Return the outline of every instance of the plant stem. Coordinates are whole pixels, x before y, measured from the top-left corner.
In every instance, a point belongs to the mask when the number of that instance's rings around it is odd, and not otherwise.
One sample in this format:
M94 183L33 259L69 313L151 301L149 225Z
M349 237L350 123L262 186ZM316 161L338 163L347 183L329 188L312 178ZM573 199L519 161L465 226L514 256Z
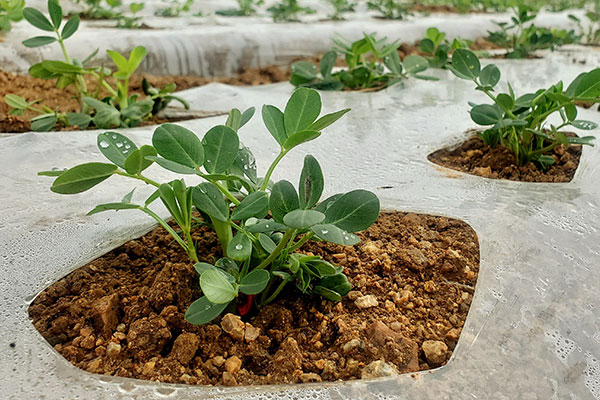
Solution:
M291 247L287 249L290 252L292 252L298 249L314 236L314 234L313 232L309 232L304 235L301 240L300 240L295 244Z
M289 149L283 149L283 147L282 147L280 152L270 166L264 178L263 184L262 184L260 189L261 191L265 191L268 185L270 178L273 173L275 168L281 160L289 151Z
M190 251L185 241L174 231L172 227L167 224L163 219L151 210L145 207L140 207L139 209L149 215L157 221L163 228L169 232L178 243L186 252L191 257ZM195 257L195 249L193 253Z
M254 269L263 269L273 262L281 252L286 246L288 241L293 238L294 234L297 231L294 229L288 229L272 253L262 262Z
M193 240L191 236L191 228L192 227L188 226L184 228L186 229L181 228L184 230L186 236L186 240L188 244L188 248L187 252L190 259L194 262L198 262L198 260L195 246L193 242Z
M114 172L115 174L140 180L146 183L156 187L160 187L159 183L153 180L143 176L140 174L135 175L133 174L129 174L129 173L118 170Z
M269 298L262 302L260 306L262 306L268 304L274 300L275 300L282 290L287 284L288 282L285 280L283 280Z
M102 85L110 92L112 96L117 97L118 97L118 95L117 91L114 90L106 80L95 72L94 71L90 71L87 73L89 73L100 81L101 81Z
M233 238L233 234L231 229L231 225L227 222L218 221L211 216L209 216L220 242L222 251L224 257L227 257L227 247Z

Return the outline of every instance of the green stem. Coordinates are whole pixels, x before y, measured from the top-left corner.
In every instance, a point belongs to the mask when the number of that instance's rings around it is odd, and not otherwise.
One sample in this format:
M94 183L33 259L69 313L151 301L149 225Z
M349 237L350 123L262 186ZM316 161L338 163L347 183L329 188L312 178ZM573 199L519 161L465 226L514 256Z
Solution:
M262 262L254 269L263 269L273 262L281 252L287 245L287 244L293 237L296 231L295 229L288 229L273 252Z
M145 177L140 174L129 174L129 173L117 170L117 171L113 172L118 175L132 178L140 180L146 183L156 187L160 187L159 183L149 178Z
M190 249L184 240L179 236L175 230L170 226L159 216L151 210L145 207L140 207L139 209L149 215L153 218L166 230L167 230L186 252L191 257ZM195 257L195 249L193 253Z
M272 295L260 304L261 307L268 304L274 300L275 300L282 290L287 284L288 282L285 280L281 282L277 288L272 294Z
M236 206L240 204L240 201L220 182L216 180L211 179L207 176L198 171L196 175L200 176L208 181L212 183L219 188L220 191Z
M272 174L273 174L275 168L281 160L289 151L289 149L285 149L281 148L281 150L277 157L275 159L270 166L264 178L263 184L262 184L260 189L261 191L265 191L267 189L268 183Z
M219 239L224 257L227 257L227 247L233 238L233 234L231 229L231 225L227 222L218 221L211 216L209 216L210 218L216 233Z
M90 71L87 73L89 73L100 81L101 81L101 84L110 92L113 97L118 97L118 95L117 91L115 91L105 79L95 72L94 71Z
M244 234L250 238L253 242L256 242L258 239L255 235L250 232L249 232L234 222L230 220L229 219L229 224L238 231Z
M191 236L191 228L192 227L188 226L184 228L182 228L184 231L186 236L186 240L188 244L188 248L187 252L189 257L194 263L199 261L197 256L196 249Z
M304 235L301 240L300 240L295 244L291 247L287 249L290 252L292 252L302 247L302 245L303 245L314 236L314 233L313 232L309 232Z

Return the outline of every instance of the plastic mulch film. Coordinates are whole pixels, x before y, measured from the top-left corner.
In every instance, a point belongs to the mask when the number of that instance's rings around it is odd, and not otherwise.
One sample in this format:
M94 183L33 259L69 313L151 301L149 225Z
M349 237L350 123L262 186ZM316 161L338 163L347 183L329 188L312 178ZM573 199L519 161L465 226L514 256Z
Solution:
M332 47L331 39L335 34L354 41L364 33L376 32L378 36L409 43L422 40L428 27L436 27L451 39L458 36L467 39L476 39L487 35L490 30L498 30L493 21L509 21L511 14L446 14L414 15L400 21L375 18L373 13L360 12L348 14L348 20L339 22L321 20L327 17L327 11L319 8L319 13L305 17L305 23L274 23L263 11L262 16L248 17L224 17L212 15L205 17L184 16L171 18L146 16L142 21L155 29L114 29L115 21L82 21L80 30L65 42L71 57L83 60L96 48L100 50L92 63L110 65L111 61L106 54L107 48L128 54L136 45L145 46L149 52L139 71L150 74L171 75L231 76L245 69L275 65L287 65L295 59L323 54ZM4 70L25 74L31 65L44 59L62 59L63 55L58 44L29 49L20 44L24 40L42 33L24 21L15 25L0 47L0 64ZM541 12L534 22L540 26L574 29L576 24L568 18L569 12L583 18L583 10L557 13ZM40 9L47 10L43 4Z
M0 391L5 399L227 399L376 399L415 400L498 399L580 400L600 398L600 266L600 148L585 147L577 173L571 183L524 183L486 179L444 169L427 161L429 152L465 138L467 129L474 127L469 117L467 101L485 101L484 95L442 70L440 82L411 81L377 93L323 92L324 113L350 106L353 110L315 141L295 149L282 163L277 178L298 179L304 155L309 151L320 161L325 175L327 195L356 188L371 190L379 194L384 208L447 216L464 220L476 230L481 248L480 274L471 308L454 354L446 366L429 371L374 380L262 387L209 387L166 384L90 374L72 366L41 337L28 318L27 308L38 292L76 268L150 229L153 220L132 210L84 216L95 204L117 200L132 188L130 181L115 179L81 195L63 196L50 193L51 178L35 176L37 171L102 159L96 145L96 132L29 133L0 138L0 287L2 302L0 310ZM282 107L293 89L288 83L246 88L213 84L183 93L195 109L210 103L211 108L259 106L266 102ZM505 85L509 79L518 95L561 80L570 81L579 73L590 69L590 65L568 64L559 56L516 62L498 61ZM257 116L239 132L242 141L255 152L258 166L266 166L279 149ZM224 116L182 123L202 136L210 126L224 122ZM125 130L139 144L150 143L152 128ZM580 109L580 118L599 122L600 112ZM165 178L170 174L151 167L147 175ZM150 188L140 187L134 197L143 198ZM186 175L187 184L197 182Z

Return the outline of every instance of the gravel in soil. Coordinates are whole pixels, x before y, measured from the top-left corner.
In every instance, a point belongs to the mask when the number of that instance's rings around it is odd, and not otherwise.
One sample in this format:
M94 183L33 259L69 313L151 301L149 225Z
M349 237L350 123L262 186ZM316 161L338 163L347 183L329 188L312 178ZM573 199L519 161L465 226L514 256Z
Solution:
M342 266L355 288L338 304L313 297L302 296L290 285L278 300L243 320L229 313L204 326L193 326L184 320L185 309L200 295L197 275L185 255L163 229L159 228L114 250L52 284L35 299L28 310L34 326L55 349L74 365L89 372L167 382L220 385L244 385L330 381L377 377L432 368L446 364L457 342L472 300L479 267L479 246L476 234L465 222L443 217L397 212L384 212L372 227L360 234L362 242L352 247L314 242L302 248L304 253L322 255L325 259ZM200 228L192 234L204 261L212 261L220 256L217 237L205 228Z
M532 163L522 166L518 166L515 158L508 148L501 146L493 148L488 145L478 136L473 136L457 147L451 147L438 150L428 155L429 161L448 168L487 178L529 182L568 182L572 180L579 163L582 151L580 144L567 147L561 146L555 148L549 155L555 158L555 163L545 171L541 171Z

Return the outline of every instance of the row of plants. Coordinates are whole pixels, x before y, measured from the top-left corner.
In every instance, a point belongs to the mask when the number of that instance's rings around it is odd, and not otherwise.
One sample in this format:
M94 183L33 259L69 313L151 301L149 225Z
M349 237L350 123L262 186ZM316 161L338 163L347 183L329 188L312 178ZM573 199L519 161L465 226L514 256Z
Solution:
M402 19L411 14L411 10L423 6L448 6L459 11L484 10L504 11L516 8L514 1L498 0L475 1L469 0L436 0L414 1L384 0L366 0L365 5L370 10L376 11L379 17L387 19ZM142 26L142 17L138 14L144 7L144 2L134 2L125 7L122 0L76 0L83 8L81 17L92 19L108 19L117 21L116 26L122 28L138 28ZM580 29L586 33L586 37L594 37L597 42L598 27L592 27L598 20L598 11L600 4L597 0L581 0L577 3L569 2L541 2L537 1L519 2L518 7L531 11L540 9L545 6L555 11L572 8L589 8L586 17L590 20L592 32L587 32L589 24L583 25L579 18L572 16L580 25ZM303 6L296 0L282 0L266 9L275 22L290 22L299 21L302 15L308 15L317 12L312 8ZM10 22L18 21L26 0L1 0L0 5L0 31L10 30ZM165 0L165 6L156 10L155 15L163 17L174 17L191 12L195 0ZM216 11L216 15L233 16L249 16L257 14L257 7L264 5L264 0L237 0L238 7ZM332 10L328 17L333 20L343 20L345 13L354 12L359 4L359 0L323 0ZM500 24L502 29L516 29L520 26L521 18L517 17L512 27L507 24ZM531 30L528 33L530 37L543 35L548 32ZM505 40L510 40L510 34L505 31ZM203 12L197 11L194 16L203 16ZM500 41L503 37L502 32L496 38ZM548 37L542 37L540 41L545 41Z
M57 87L63 89L71 89L78 104L78 112L63 112L57 109L52 109L34 99L25 99L14 94L6 94L5 102L12 107L11 115L22 115L26 110L39 114L32 119L32 131L50 131L58 124L62 126L76 126L82 129L92 127L104 129L118 127L136 127L143 121L150 119L166 108L171 101L179 101L186 109L190 107L186 101L172 94L176 87L174 83L161 88L154 88L144 79L143 84L144 97L137 93L131 94L129 88L130 79L147 55L147 50L141 45L132 50L128 58L113 50L106 51L118 69L114 72L103 66L91 66L90 63L97 54L97 49L83 60L72 58L68 52L64 42L74 35L79 27L80 19L78 15L73 16L63 25L63 11L57 0L48 0L49 20L37 9L27 7L23 11L23 16L34 27L53 34L53 36L36 36L22 42L24 46L32 48L58 43L63 53L64 60L45 60L30 67L29 73L32 77L48 80L56 80ZM89 89L84 77L91 77L95 82L95 89Z

